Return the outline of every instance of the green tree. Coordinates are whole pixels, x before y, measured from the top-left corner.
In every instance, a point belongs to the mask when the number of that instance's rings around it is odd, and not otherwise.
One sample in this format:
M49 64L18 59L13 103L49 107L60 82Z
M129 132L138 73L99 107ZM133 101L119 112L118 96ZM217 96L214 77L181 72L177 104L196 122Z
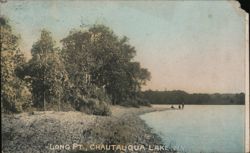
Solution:
M42 30L40 39L36 42L34 44L31 51L32 55L32 59L28 63L23 66L23 70L20 73L20 77L25 78L30 80L32 88L32 93L34 106L38 108L43 108L45 111L48 108L52 108L56 105L60 111L61 102L65 96L65 88L68 84L67 79L68 81L68 76L63 63L61 60L60 51L59 49L55 47L55 42L52 37L50 32L46 30Z
M93 50L90 52L94 53L93 58L94 56L95 61L98 61L97 66L91 70L92 81L99 86L104 86L107 92L111 97L113 104L120 104L127 101L132 101L136 99L141 89L141 85L145 84L146 80L150 80L150 73L145 69L141 68L140 63L136 62L132 62L135 55L136 55L136 51L134 47L129 44L127 36L120 38L114 34L112 30L105 26L101 25L95 25L88 30L91 34Z
M76 97L78 94L83 95L88 95L89 93L88 87L90 86L90 77L89 72L92 67L94 67L95 63L95 62L92 58L90 51L91 46L90 39L91 35L87 32L77 31L71 31L69 35L61 41L63 45L62 52L63 60L65 64L65 67L69 75L70 82L71 81L74 85L74 93Z
M30 99L30 93L28 88L25 83L16 76L15 71L16 68L25 62L25 59L23 54L18 47L18 42L20 38L18 36L14 35L11 27L8 23L7 19L3 17L0 17L1 35L1 47L0 45L1 53L1 105L3 109L1 109L5 112L18 112L22 111L24 106L29 103Z
M71 79L77 87L81 90L81 94L88 94L86 90L89 84L93 84L100 89L104 89L107 94L111 97L113 104L119 104L124 101L131 98L135 98L137 93L140 91L141 85L145 84L146 80L149 80L150 74L146 69L142 69L139 63L133 62L132 61L135 55L136 51L133 46L129 45L127 37L120 38L114 34L112 30L105 26L101 25L95 25L87 30L83 31L72 31L67 37L62 40L63 48L62 50L66 68L69 73Z

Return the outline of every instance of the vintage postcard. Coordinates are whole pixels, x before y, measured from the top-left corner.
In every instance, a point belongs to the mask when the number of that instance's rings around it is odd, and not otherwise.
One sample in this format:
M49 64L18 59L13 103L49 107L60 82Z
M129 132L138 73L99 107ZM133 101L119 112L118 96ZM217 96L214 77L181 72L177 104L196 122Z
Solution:
M0 0L1 84L1 121L2 153L244 153L249 152L249 16L243 1L221 0L103 0Z

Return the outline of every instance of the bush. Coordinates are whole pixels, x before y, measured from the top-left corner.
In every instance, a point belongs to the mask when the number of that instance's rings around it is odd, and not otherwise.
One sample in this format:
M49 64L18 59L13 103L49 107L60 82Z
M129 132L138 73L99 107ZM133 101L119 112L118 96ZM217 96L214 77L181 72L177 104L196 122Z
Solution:
M87 91L87 96L90 98L97 99L101 101L104 101L108 103L111 103L111 101L108 95L105 91L105 89L100 88L95 85L88 85L86 89L88 92Z
M99 115L103 116L107 116L111 115L111 110L110 112L109 104L105 103L107 102L100 101L97 99L87 99L81 98L78 102L78 104L76 110L87 113L88 114Z
M29 107L30 107L32 103L31 100L31 94L29 90L25 86L21 84L16 84L18 83L14 82L15 84L15 86L14 86L7 84L1 86L1 107L2 107L1 111L7 113L19 113L24 111Z
M150 100L139 98L137 100L139 105L142 106L146 106L150 107L151 105L149 101Z
M139 108L140 105L139 104L137 100L133 99L128 99L120 104L121 106L130 107L134 107Z

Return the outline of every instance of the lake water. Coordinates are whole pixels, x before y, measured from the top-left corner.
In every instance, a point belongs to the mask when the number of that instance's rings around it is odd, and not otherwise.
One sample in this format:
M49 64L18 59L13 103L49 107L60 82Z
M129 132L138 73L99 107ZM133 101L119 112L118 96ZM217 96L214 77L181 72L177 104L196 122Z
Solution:
M244 153L244 125L245 119L244 110L244 106L240 105L185 105L185 108L182 110L169 110L165 111L148 113L140 116L151 128L153 128L154 132L160 136L165 144L174 147L181 152L187 152L192 153L199 152L208 153L212 152L217 153Z

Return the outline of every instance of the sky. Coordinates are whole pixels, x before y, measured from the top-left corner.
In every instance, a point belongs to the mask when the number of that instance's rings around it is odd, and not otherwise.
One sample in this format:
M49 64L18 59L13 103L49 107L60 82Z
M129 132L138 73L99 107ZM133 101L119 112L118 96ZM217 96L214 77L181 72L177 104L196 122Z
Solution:
M140 62L142 66L148 69L151 73L151 79L143 89L162 90L184 90L191 93L233 93L245 91L245 58L246 50L245 29L246 27L245 14L240 11L238 2L220 0L220 1L197 0L181 1L86 1L71 1L67 0L37 1L28 0L18 1L10 1L0 4L1 14L9 18L15 33L20 34L21 38L20 45L22 49L28 56L33 43L37 41L40 35L41 29L45 28L51 31L54 37L58 42L69 34L69 31L73 29L81 29L80 25L84 25L103 24L111 28L119 37L128 36L131 45L135 46L137 53L135 60Z

